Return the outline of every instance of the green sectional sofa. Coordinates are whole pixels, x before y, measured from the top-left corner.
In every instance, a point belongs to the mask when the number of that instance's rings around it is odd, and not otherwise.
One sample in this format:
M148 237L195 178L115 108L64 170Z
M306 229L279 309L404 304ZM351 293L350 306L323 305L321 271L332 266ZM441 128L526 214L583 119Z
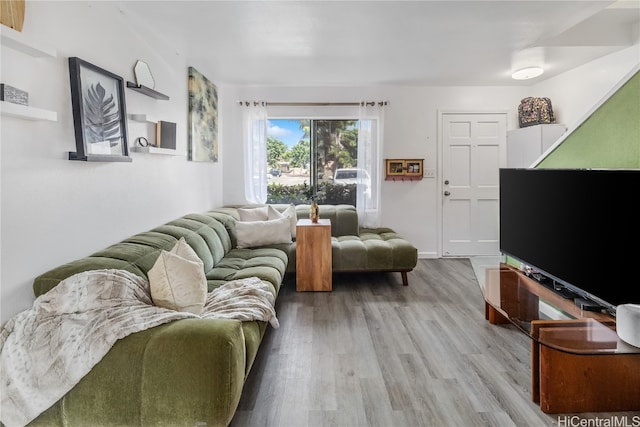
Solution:
M30 424L34 426L192 426L196 425L225 426L230 423L237 408L245 381L250 371L267 327L267 322L194 318L179 320L129 335L119 340L106 355L74 388ZM273 295L277 295L287 272L295 272L295 242L254 248L237 249L236 225L239 218L236 207L224 207L200 214L190 214L148 231L137 234L86 257L62 265L38 276L33 283L34 295L39 296L74 274L95 269L124 269L145 278L162 250L170 250L182 236L203 262L210 291L228 281L255 276L271 284ZM320 207L321 216L332 220L333 267L335 271L401 271L406 286L406 273L415 267L417 260L417 249L389 229L359 229L356 210L351 206L325 206ZM299 218L308 217L308 205L296 206L296 214ZM281 212L288 205L274 205Z
M256 321L183 319L130 335L118 341L101 361L64 397L30 424L34 426L192 426L197 425L224 426L230 423L239 402L244 382L251 368L267 326L266 322ZM137 234L96 253L58 267L37 277L33 285L36 297L43 294L64 279L82 271L98 269L123 269L145 277L163 249L169 251L182 236L204 262L209 291L227 281L255 276L272 284L274 296L278 293L289 261L285 250L273 248L238 249L223 221L227 216L212 212L202 214L190 214L149 231Z
M353 205L320 205L320 217L331 220L332 245L332 272L400 272L403 285L408 285L407 273L415 268L418 259L417 248L390 228L363 228L359 227L357 211ZM237 209L257 207L262 205L235 205L217 209L214 211L232 217L234 221L240 220ZM280 247L288 252L289 263L287 269L288 274L295 272L295 244ZM310 205L296 205L296 213L298 218L308 218ZM274 203L273 207L282 212L290 205Z

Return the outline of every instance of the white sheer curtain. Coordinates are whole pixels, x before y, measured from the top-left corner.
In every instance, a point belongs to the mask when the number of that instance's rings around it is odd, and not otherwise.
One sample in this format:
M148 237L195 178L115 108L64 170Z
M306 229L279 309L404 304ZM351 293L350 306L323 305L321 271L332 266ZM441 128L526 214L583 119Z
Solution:
M357 186L356 207L361 227L375 228L380 226L380 199L381 173L381 158L383 139L384 103L372 103L362 102L359 109L359 125L357 149L357 158L358 168L367 172L370 177L362 176L358 177L358 182L367 184ZM365 173L359 170L359 174Z
M268 122L267 109L264 102L252 102L243 104L243 140L245 155L245 197L248 203L265 203L267 200L267 132Z

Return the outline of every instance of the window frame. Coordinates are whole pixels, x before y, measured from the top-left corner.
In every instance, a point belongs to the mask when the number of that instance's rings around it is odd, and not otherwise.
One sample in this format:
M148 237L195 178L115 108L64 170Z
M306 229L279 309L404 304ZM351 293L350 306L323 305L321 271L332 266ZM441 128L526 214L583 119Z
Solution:
M310 120L311 127L310 144L309 180L309 184L314 194L318 191L318 187L317 143L314 138L314 126L317 121L328 120L348 120L359 121L359 107L350 105L305 106L295 105L277 105L275 106L267 106L267 114L268 120Z

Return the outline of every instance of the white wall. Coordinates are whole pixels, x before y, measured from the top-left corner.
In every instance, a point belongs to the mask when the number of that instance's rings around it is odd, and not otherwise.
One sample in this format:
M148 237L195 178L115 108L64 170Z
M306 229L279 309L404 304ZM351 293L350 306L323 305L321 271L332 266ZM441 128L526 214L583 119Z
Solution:
M232 101L245 100L265 100L271 102L313 101L350 102L364 100L384 100L390 103L385 109L384 147L383 158L425 158L424 168L438 169L438 110L453 111L508 111L510 128L517 126L517 106L525 91L520 87L363 87L359 88L337 87L330 88L254 87L225 87L229 102L225 103L225 116L232 119L225 125L227 130L225 144L226 161L224 165L225 177L223 199L225 204L244 203L243 154L240 131L241 108ZM442 178L439 174L436 179L408 182L383 181L382 186L382 224L392 228L415 244L421 257L437 257L439 248L437 215L441 196L436 183Z
M437 182L442 179L439 169L438 111L506 111L508 115L508 130L518 128L517 107L521 99L527 96L545 96L551 98L559 122L570 125L581 118L628 73L640 62L640 51L637 45L604 57L557 77L516 87L381 87L346 88L342 87L322 88L304 87L248 87L226 86L227 100L225 104L226 132L223 200L225 204L244 203L243 152L240 131L240 108L235 102L241 100L263 100L273 102L345 102L365 100L386 100L390 102L385 111L384 158L425 158L425 168L437 169L437 178L411 182L399 182L387 181L382 183L382 224L394 229L409 240L418 248L419 256L425 258L441 256L440 251L438 213L442 204Z
M564 73L556 77L542 81L532 87L533 96L545 96L551 98L554 111L558 122L567 125L570 132L585 120L588 112L605 97L610 95L610 91L623 79L631 76L627 75L640 63L640 45L636 44L630 47L603 57Z
M35 59L2 46L1 81L28 91L32 106L58 111L58 122L36 122L3 116L1 124L1 317L3 322L19 311L28 308L33 300L32 281L38 275L61 264L92 253L133 234L150 229L190 212L200 212L222 204L222 148L219 163L188 162L185 157L131 153L133 163L93 163L67 160L68 152L75 150L67 58L76 56L134 82L133 67L138 58L148 63L155 78L157 90L170 96L170 101L158 101L128 89L125 93L128 113L146 113L159 119L177 122L177 150L187 151L187 68L190 64L171 47L140 36L129 18L120 12L115 2L41 2L27 1L23 34L56 47L59 55L54 59ZM155 140L155 129L152 125L129 121L129 146L139 135ZM223 126L218 137L223 138ZM214 76L206 76L215 83Z

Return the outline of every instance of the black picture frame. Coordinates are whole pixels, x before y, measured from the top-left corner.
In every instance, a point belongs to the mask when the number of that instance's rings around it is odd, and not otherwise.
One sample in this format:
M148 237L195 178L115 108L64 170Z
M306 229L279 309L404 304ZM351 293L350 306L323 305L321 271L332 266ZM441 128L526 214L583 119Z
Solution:
M113 161L130 162L128 146L126 103L123 78L77 57L69 57L70 84L76 146L76 152L69 152L69 160L98 161Z

